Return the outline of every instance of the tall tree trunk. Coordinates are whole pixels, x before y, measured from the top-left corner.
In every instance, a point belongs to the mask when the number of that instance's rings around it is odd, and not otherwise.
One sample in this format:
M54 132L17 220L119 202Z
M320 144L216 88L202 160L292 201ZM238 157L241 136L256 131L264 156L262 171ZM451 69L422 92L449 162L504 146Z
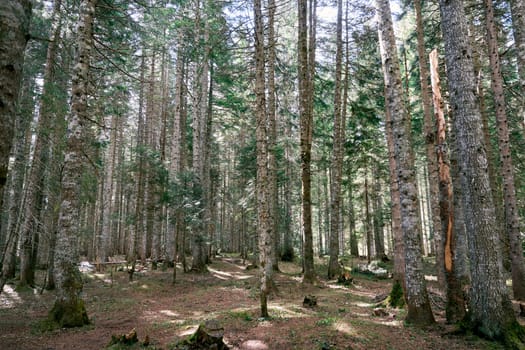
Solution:
M24 58L24 52L29 36L29 24L31 16L32 2L28 0L15 0L11 1L3 1L0 5L0 125L3 125L0 129L0 208L2 208L4 188L7 180L9 157L13 140L15 123L15 107L18 97L21 81L21 76Z
M43 205L42 201L44 193L45 174L49 161L50 142L53 138L53 130L52 125L56 112L53 95L55 91L55 68L58 44L61 30L61 0L54 1L51 23L52 24L50 39L47 50L46 63L43 77L44 81L38 116L37 132L34 144L32 163L27 181L23 222L21 229L22 248L20 252L21 263L19 284L24 285L34 285L35 273L33 263L36 257L32 255L33 249L40 233L39 221Z
M429 78L427 53L426 55L424 36L424 28L422 14L422 0L414 0L416 19L417 46L420 76L421 94L424 119L424 128L429 185L430 200L430 215L432 220L432 224L434 237L434 244L436 251L436 267L439 286L443 289L444 283L443 256L443 246L442 242L439 197L439 183L438 168L436 162L436 154L435 150L436 144L432 114L431 97L428 84Z
M456 141L459 154L459 163L465 218L468 235L469 252L471 275L468 322L474 332L491 339L502 339L512 347L523 347L525 333L516 320L505 285L499 240L500 229L497 225L496 215L487 172L487 160L481 127L481 118L478 102L475 95L476 85L472 59L472 51L469 40L465 14L462 0L440 0L441 24L445 46L445 53L451 106L454 117L453 127L456 134Z
M78 259L77 245L80 202L79 190L81 177L84 169L84 156L85 138L84 124L87 120L88 104L89 65L90 57L93 47L93 28L96 0L84 0L81 4L81 10L77 30L77 55L73 71L72 87L71 108L68 124L67 146L65 156L62 181L62 197L58 225L58 232L55 261L56 282L58 289L57 299L50 313L52 318L62 327L73 327L86 325L89 321L84 303L80 296L83 286L82 278L77 267Z
M208 203L206 202L207 190L207 177L205 173L206 151L207 119L207 109L208 83L209 65L208 48L202 47L203 43L207 46L206 39L207 31L202 31L201 24L203 21L201 10L201 2L197 0L195 11L195 31L196 29L195 43L200 55L199 62L194 63L193 100L192 128L193 132L192 155L192 165L194 176L194 193L199 199L199 222L193 227L192 238L192 270L198 272L204 272L206 269L206 233L208 213Z
M437 145L436 149L437 155L439 175L440 202L440 212L444 252L443 266L445 274L446 293L447 297L446 314L447 322L452 323L456 323L464 318L466 310L461 276L458 272L457 265L458 256L456 247L458 241L455 222L454 209L454 196L450 171L450 164L448 154L448 147L446 141L446 130L447 126L444 115L440 83L437 50L434 49L430 54L431 82L433 94L434 110L436 122L436 136Z
M499 150L501 162L501 173L503 181L504 202L505 208L506 230L509 237L510 249L512 280L512 286L515 300L525 301L525 269L521 236L521 228L516 196L514 177L514 170L510 148L509 137L509 131L507 118L503 84L497 37L497 29L495 25L494 10L492 0L485 0L485 9L487 36L487 40L491 70L491 83L494 96L496 120L497 124Z
M375 247L375 253L376 259L383 260L387 259L385 252L384 235L384 231L383 214L382 209L383 203L381 191L381 187L379 175L379 164L375 164L373 174L372 206L373 214L374 241Z
M146 134L145 129L144 104L145 96L145 73L146 69L145 54L145 50L143 50L143 54L141 58L140 75L139 101L138 112L136 154L137 152L137 169L135 183L136 181L136 198L134 211L135 221L132 227L132 242L128 259L134 268L135 262L142 254L142 238L145 233L144 226L144 200L145 184L146 180L145 175L146 172L145 157ZM133 270L129 279L133 279Z
M312 283L316 280L313 259L313 243L312 220L311 195L311 154L313 119L313 95L314 85L313 81L315 72L315 44L316 0L298 0L298 62L300 133L301 172L302 190L302 225L304 237L304 249L303 253L304 267L303 283ZM308 26L308 16L311 20Z
M341 87L343 46L342 37L342 0L337 0L336 46L335 74L334 99L334 116L333 139L333 147L331 165L331 178L330 185L331 201L330 206L331 210L330 223L330 257L328 267L328 279L334 278L340 274L339 253L340 217L341 189L343 158L343 148L345 129L343 114L341 110Z
M13 153L15 157L13 167L8 176L8 183L5 190L6 194L2 207L6 212L7 219L0 228L2 239L2 250L0 258L0 262L2 266L0 273L0 294L7 279L15 277L17 261L17 255L20 233L20 229L23 219L24 195L23 187L28 169L26 165L30 156L30 151L32 135L31 123L34 105L31 101L27 113L23 113L21 117L16 119L16 132L17 140L14 145ZM21 102L31 97L24 98L29 92L34 90L35 79L28 79L22 83L21 98Z
M393 276L394 284L399 283L405 291L406 288L405 281L405 260L403 236L401 225L401 208L397 170L397 166L395 157L394 140L393 125L391 115L389 109L385 107L385 124L389 163L391 210L392 216L391 227L393 239L394 251L394 269Z
M280 247L279 212L277 177L277 164L276 160L277 144L277 114L276 95L275 72L277 38L275 32L275 19L276 5L275 0L268 0L268 24L267 65L268 77L267 81L268 93L267 104L268 126L268 161L269 191L271 195L269 199L270 211L270 219L273 226L273 241L274 245L271 251L272 266L275 271L279 271L278 263L278 259Z
M261 317L268 317L267 297L271 291L272 273L273 269L271 256L273 232L273 224L271 221L271 207L270 203L272 194L270 191L269 181L268 156L268 119L266 107L265 86L265 59L264 36L264 24L262 14L262 7L261 0L255 0L254 5L255 35L255 69L256 77L255 84L256 106L256 126L257 172L256 190L257 196L257 227L259 254L260 272L260 295Z
M292 216L292 188L291 179L293 179L292 161L293 157L291 143L286 141L284 150L285 154L285 178L287 179L284 183L284 200L285 212L286 214L284 218L284 230L283 249L281 259L290 262L294 260L295 254L293 245ZM287 140L292 138L291 121L285 121L285 136Z
M378 29L386 92L386 104L392 119L393 138L401 207L401 222L405 247L405 271L406 299L408 310L406 321L418 325L426 325L434 322L434 318L430 307L423 270L423 264L421 250L421 227L418 212L418 204L413 151L411 141L408 114L402 96L401 78L393 28L392 17L388 0L376 0L376 9L378 16Z
M525 0L510 0L513 32L514 40L514 46L516 54L519 79L519 84L521 95L521 99L520 112L524 129L525 131Z
M367 262L370 263L372 258L372 246L373 242L372 233L372 225L370 215L369 193L368 178L368 172L365 173L364 195L365 207L364 205L365 215L365 221L364 223L366 235L367 257Z

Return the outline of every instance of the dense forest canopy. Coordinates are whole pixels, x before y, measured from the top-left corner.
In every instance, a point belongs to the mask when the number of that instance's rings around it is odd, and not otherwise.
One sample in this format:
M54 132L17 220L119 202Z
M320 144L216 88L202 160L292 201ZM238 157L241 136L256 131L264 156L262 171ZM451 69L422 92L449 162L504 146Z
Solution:
M130 267L130 280L138 263L181 265L184 272L203 273L216 255L237 254L260 268L259 290L262 317L268 317L268 297L276 292L273 280L282 260L301 263L304 284L316 284L320 278L338 279L351 267L351 257L393 262L393 291L402 288L407 310L406 321L416 325L434 324L423 267L426 257L434 257L438 287L446 294L446 320L517 349L525 347L525 333L515 318L511 302L525 302L525 270L522 241L525 181L525 0L360 1L325 0L267 1L155 0L12 0L0 3L0 290L10 281L22 286L36 286L35 270L46 269L45 288L58 290L50 316L63 327L80 326L90 321L81 297L82 279L77 264L87 260L100 267L122 260ZM327 260L327 272L314 265L317 257ZM173 268L173 284L177 278L177 268Z

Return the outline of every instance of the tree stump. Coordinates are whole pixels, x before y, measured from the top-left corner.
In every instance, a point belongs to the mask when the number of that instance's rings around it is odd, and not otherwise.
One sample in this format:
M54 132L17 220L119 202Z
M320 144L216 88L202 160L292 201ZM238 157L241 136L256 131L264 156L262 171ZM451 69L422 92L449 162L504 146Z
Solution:
M199 325L199 326L195 333L190 336L176 345L175 349L182 350L229 350L228 346L223 341L224 329L217 320L209 320Z
M312 308L316 306L317 306L317 297L312 295L308 295L304 297L303 304L304 307Z

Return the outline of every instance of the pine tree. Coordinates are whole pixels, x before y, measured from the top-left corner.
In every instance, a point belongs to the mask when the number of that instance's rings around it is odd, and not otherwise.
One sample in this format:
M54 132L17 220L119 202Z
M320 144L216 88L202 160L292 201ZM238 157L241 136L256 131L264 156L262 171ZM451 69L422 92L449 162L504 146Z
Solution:
M385 82L386 99L386 105L391 117L394 146L394 155L396 162L401 208L401 225L404 239L406 300L408 308L407 321L417 325L427 325L433 323L434 319L428 297L424 276L422 272L421 233L414 164L414 157L411 142L408 114L402 96L401 78L389 2L385 0L376 0L376 9L377 13L379 38Z
M455 132L462 191L466 226L468 234L469 254L471 273L471 282L469 304L468 323L473 331L491 339L503 339L511 348L522 346L525 339L525 332L517 323L506 289L499 240L500 229L497 225L496 216L487 170L487 160L481 127L481 116L475 93L475 78L472 59L472 54L465 14L462 1L456 0L440 0L441 24L445 46L445 54L451 107L454 115L453 127Z

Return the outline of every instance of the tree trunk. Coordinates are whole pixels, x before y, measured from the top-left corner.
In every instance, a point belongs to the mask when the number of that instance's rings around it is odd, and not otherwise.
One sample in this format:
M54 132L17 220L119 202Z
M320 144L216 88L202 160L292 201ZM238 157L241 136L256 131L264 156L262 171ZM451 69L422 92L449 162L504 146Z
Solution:
M485 8L487 35L487 40L491 70L491 83L494 96L496 120L497 124L499 150L501 162L501 174L503 181L504 202L505 208L506 230L509 237L512 279L512 287L515 299L525 302L525 269L521 236L521 228L516 196L514 177L514 170L511 153L509 139L509 131L506 110L506 104L504 95L503 80L498 49L497 30L494 17L494 11L492 0L484 0Z
M383 208L382 194L380 181L379 174L379 164L374 164L373 181L372 202L374 235L375 255L376 259L380 260L384 260L387 258L385 253L384 234L384 229L382 206Z
M262 15L262 7L261 0L255 0L254 5L255 35L255 69L256 77L255 84L256 106L256 131L257 175L256 187L257 201L257 227L260 273L260 295L261 317L269 317L267 302L268 295L271 291L272 275L273 268L271 256L273 232L273 224L271 221L270 203L272 194L270 191L269 181L268 156L268 119L266 107L265 88L265 59L264 36L264 25Z
M422 0L414 0L416 19L417 46L420 75L421 94L424 119L424 128L429 185L430 201L430 215L432 220L432 224L434 237L434 243L436 251L436 266L439 286L443 289L444 283L443 256L443 248L441 232L440 210L439 199L439 183L438 168L436 163L434 123L432 119L432 114L431 97L428 83L429 79L427 54L426 54L424 38L424 28L422 14Z
M303 283L312 283L316 280L313 259L313 243L312 220L311 195L311 154L313 119L313 91L314 87L313 83L314 71L312 64L315 60L314 56L315 52L315 37L312 35L315 31L315 16L316 0L298 0L298 63L300 132L301 167L302 195L302 225L304 237L304 250L303 254L304 264L304 268ZM308 13L310 13L310 26L308 26Z
M57 52L61 29L61 0L54 1L51 23L52 24L50 39L47 50L46 63L43 78L44 82L38 114L37 133L34 142L34 148L31 167L27 181L23 221L21 228L21 234L22 248L20 252L21 263L19 284L24 285L34 285L35 272L33 262L35 258L32 253L41 230L39 223L43 205L44 186L46 169L49 165L49 158L50 146L54 131L52 125L56 112L53 95L56 89L55 64L57 57Z
M394 141L391 116L389 109L385 107L385 124L389 163L391 207L392 218L391 227L394 244L394 271L393 275L394 285L396 281L402 286L404 291L406 289L405 280L405 258L403 237L403 233L401 227L401 209L399 187L397 176L397 167L395 158Z
M276 92L275 74L276 52L276 48L277 42L275 32L275 19L276 5L275 0L268 0L268 27L267 62L268 80L267 78L268 95L267 104L268 126L268 158L269 192L271 195L269 199L270 220L273 227L273 248L271 252L272 266L275 271L279 271L278 263L278 259L280 247L279 214L278 190L277 183L277 164L276 160L277 146L277 115Z
M1 208L4 189L7 179L9 159L14 134L15 118L15 107L18 97L20 87L23 62L25 48L29 37L29 24L31 16L31 1L27 0L14 0L0 3L0 125L2 125L0 133L0 208Z
M372 234L372 225L370 215L369 193L368 178L368 173L366 170L365 176L364 193L365 209L364 207L365 213L365 221L364 223L366 235L367 257L367 262L370 263L372 258L372 253L373 255L372 248L373 241Z
M96 0L84 0L81 4L81 11L77 29L77 56L73 71L71 109L68 125L67 147L64 162L62 182L62 198L60 208L55 263L56 281L58 289L58 296L49 315L62 327L73 327L85 325L89 322L84 303L80 296L83 285L82 278L77 267L78 255L77 251L80 198L79 194L80 182L84 167L84 149L85 145L84 124L87 119L88 105L87 101L88 93L88 80L90 56L93 46L93 28Z
M436 122L436 136L437 145L436 149L438 162L440 198L440 212L443 242L444 249L443 262L447 298L446 313L447 322L452 323L456 323L460 321L464 318L466 312L462 281L456 266L457 254L457 234L454 230L455 228L454 219L454 195L452 185L452 180L450 174L450 165L446 140L446 130L447 126L444 115L439 76L437 50L433 50L430 54L431 78L434 106L434 111Z
M336 46L335 74L334 99L334 116L333 139L333 147L331 165L331 177L330 186L331 200L330 207L331 211L330 222L330 257L328 267L328 278L330 279L339 276L340 272L339 255L339 246L341 202L341 189L343 158L343 148L345 129L343 114L341 110L342 64L343 49L342 34L342 0L337 0Z
M392 124L394 147L401 206L401 222L405 247L405 269L406 299L408 310L406 321L418 325L428 325L435 321L430 307L423 270L423 264L421 252L421 227L418 212L418 204L413 152L410 135L409 120L402 96L401 78L389 2L385 0L376 0L376 8L378 16L378 29L386 92L386 104L392 119Z
M512 21L512 25L514 40L514 46L516 54L519 79L519 84L521 95L520 113L521 115L524 131L525 131L525 0L510 0Z
M471 276L468 323L474 332L491 339L502 339L512 347L523 347L525 333L516 320L506 289L499 242L500 229L497 225L496 215L487 172L487 160L481 127L481 117L475 93L476 89L472 55L463 5L461 0L440 0L441 24L445 46L445 52L450 98L454 120L453 126L456 134L456 142L459 153L459 161L465 218L468 235Z

